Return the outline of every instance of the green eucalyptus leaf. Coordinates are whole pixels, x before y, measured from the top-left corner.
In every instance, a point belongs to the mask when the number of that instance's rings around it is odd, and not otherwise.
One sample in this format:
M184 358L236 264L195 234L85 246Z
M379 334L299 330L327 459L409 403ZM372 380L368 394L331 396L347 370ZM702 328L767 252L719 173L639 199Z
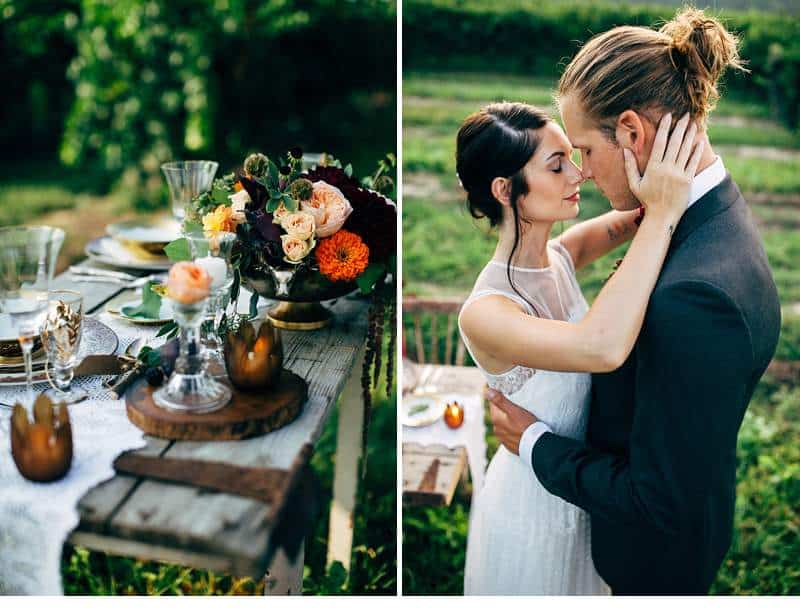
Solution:
M179 238L169 243L164 249L167 256L171 262L190 261L192 260L191 254L188 241L186 238Z
M220 204L228 203L229 199L227 198L232 194L227 188L217 185L212 188L211 198L215 204L219 205Z
M281 197L281 201L286 209L289 211L296 211L298 208L298 203L291 195L287 194L283 194Z
M371 263L366 269L356 280L358 286L363 294L369 294L371 291L374 284L386 271L386 266L382 263Z
M249 306L249 314L251 318L257 317L258 313L257 305L259 299L259 295L257 292L253 292L250 299Z
M278 189L279 175L279 170L275 163L271 159L268 162L268 171L267 176L268 182L268 186L274 189Z
M134 307L130 306L125 306L121 308L121 312L126 316L136 318L155 319L159 318L162 300L161 296L152 290L151 287L159 283L151 281L145 284L142 289L142 300L140 305Z
M160 337L169 335L173 331L178 329L178 325L175 321L171 321L161 326L161 327L155 337Z
M203 228L203 224L187 220L183 223L183 230L185 234L202 233L204 229Z

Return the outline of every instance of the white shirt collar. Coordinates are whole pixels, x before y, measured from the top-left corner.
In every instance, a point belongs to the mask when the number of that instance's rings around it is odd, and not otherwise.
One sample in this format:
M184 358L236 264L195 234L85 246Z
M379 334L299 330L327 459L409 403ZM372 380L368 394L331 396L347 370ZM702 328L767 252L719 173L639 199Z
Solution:
M689 202L688 207L689 207L724 180L726 175L726 170L723 164L721 157L717 156L714 162L694 177L691 186Z

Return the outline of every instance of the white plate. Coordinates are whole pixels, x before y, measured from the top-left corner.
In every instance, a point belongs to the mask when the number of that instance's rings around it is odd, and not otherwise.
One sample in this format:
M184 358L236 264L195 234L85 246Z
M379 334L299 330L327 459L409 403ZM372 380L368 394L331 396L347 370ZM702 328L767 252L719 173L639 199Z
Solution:
M151 220L124 221L112 224L107 227L108 234L115 239L144 244L166 244L181 237L180 225L174 219L159 218Z
M95 262L114 267L133 270L164 271L169 269L172 265L167 257L148 260L137 258L124 247L111 237L105 236L90 241L85 248L85 252L89 259Z
M420 427L430 425L436 422L443 417L445 404L443 397L436 394L413 394L402 397L401 414L401 421L402 425L412 427Z
M82 361L85 357L91 354L104 355L110 355L115 353L118 347L119 340L115 332L110 328L95 318L84 317L83 323L81 343L78 354L78 362ZM26 384L26 373L3 373L0 368L0 386ZM33 383L46 382L44 367L45 358L41 357L34 360Z
M125 314L124 310L128 308L137 307L141 304L141 298L123 303L118 309L114 308L107 309L108 312L122 319L133 323L147 325L160 325L172 321L174 316L170 303L167 299L162 299L158 318L133 317Z

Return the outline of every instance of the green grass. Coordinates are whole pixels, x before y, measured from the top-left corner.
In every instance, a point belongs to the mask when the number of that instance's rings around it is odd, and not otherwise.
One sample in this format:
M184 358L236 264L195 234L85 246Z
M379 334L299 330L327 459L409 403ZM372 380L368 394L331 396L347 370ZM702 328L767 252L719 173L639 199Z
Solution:
M455 134L464 117L492 99L546 100L547 81L494 74L413 73L407 76L403 89L414 97L404 99L404 183L410 191L403 201L403 278L405 294L465 296L494 249L497 235L487 230L487 222L470 218L455 175ZM740 432L736 525L732 546L712 590L719 594L800 594L800 510L800 458L797 440L800 435L800 384L782 384L765 377L759 385ZM780 203L771 203L769 197L753 206L783 305L800 303L800 204L800 179L796 153L781 153L779 160L745 147L765 146L798 150L798 137L769 120L755 105L723 98L716 116L734 117L711 124L711 140L722 149L725 164L744 192L779 195ZM463 586L463 569L470 499L459 494L448 508L405 508L403 514L404 594L461 594ZM626 247L621 247L578 272L578 278L587 300L593 300ZM776 358L800 361L800 316L785 313ZM589 182L583 186L580 219L590 218L609 209L609 204ZM498 445L491 432L487 436L490 457ZM423 322L426 345L431 326L426 318ZM406 333L412 332L409 319L405 319Z

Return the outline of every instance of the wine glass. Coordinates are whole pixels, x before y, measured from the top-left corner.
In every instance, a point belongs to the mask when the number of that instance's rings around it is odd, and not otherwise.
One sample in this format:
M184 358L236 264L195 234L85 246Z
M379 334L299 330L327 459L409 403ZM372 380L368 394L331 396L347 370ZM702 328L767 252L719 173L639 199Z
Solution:
M32 353L34 344L40 333L40 328L48 307L48 293L59 252L64 240L64 231L58 228L43 226L20 226L0 228L0 314L3 319L3 325L9 327L18 339L23 356L26 374L27 401L31 409L34 401L32 382Z
M68 404L79 402L87 398L87 393L79 388L72 388L71 383L74 376L74 368L77 363L82 334L83 310L83 298L80 293L72 290L50 290L49 295L49 305L42 329L42 338L47 355L47 375L52 387L48 394L53 402L64 402Z
M202 327L200 341L202 348L202 357L209 375L216 378L223 378L227 375L222 342L218 336L219 326L230 300L230 290L235 276L231 262L232 249L236 240L236 234L229 232L208 233L191 233L186 235L193 262L205 270L210 276L212 280L206 313L207 318Z
M203 160L201 161L175 161L162 164L161 168L166 178L169 188L173 215L179 223L183 223L186 212L186 208L195 198L211 189L213 180L218 168L218 162Z

